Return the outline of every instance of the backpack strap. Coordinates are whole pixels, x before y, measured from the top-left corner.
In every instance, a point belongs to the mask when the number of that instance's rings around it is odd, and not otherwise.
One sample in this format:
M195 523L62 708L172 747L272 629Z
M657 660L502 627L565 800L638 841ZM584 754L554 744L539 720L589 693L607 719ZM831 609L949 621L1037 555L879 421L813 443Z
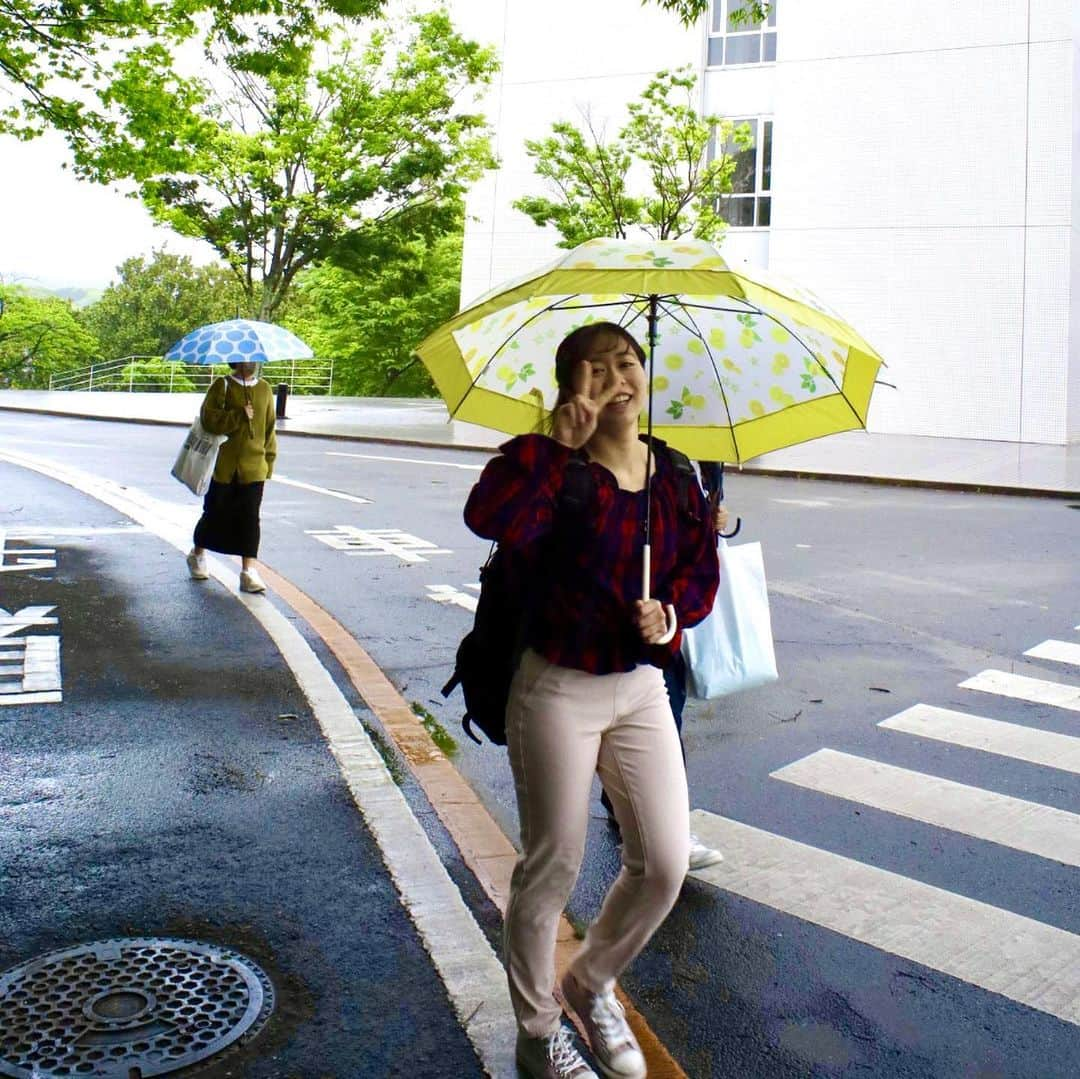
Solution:
M594 494L594 482L585 455L575 454L569 458L564 472L563 483L557 499L556 510L558 514L568 511L573 514L581 514L590 504Z
M697 476L692 463L688 457L680 451L665 444L662 448L667 454L676 472L678 506L680 511L685 514L689 513L690 499L690 483L697 483Z

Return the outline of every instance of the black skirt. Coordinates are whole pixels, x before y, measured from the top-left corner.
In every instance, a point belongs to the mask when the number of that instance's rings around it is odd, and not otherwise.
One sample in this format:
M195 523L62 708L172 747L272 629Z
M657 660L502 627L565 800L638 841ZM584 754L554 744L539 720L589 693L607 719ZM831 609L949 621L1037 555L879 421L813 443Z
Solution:
M242 485L235 481L225 484L212 480L204 499L203 513L195 528L193 537L195 546L221 553L251 558L257 558L260 540L260 521L259 516L264 484L260 481Z

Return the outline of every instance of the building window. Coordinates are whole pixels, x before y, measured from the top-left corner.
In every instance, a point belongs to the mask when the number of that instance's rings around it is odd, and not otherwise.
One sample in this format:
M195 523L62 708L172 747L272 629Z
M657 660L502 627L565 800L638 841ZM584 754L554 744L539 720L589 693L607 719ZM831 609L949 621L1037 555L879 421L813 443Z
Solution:
M746 124L750 130L752 142L747 148L740 148L729 141L723 151L735 160L731 193L720 198L717 212L733 228L768 228L771 221L771 162L773 147L773 121L768 119L748 118L733 120L736 125Z
M776 61L776 20L777 0L770 0L765 20L747 21L737 16L747 5L745 0L712 0L712 19L708 40L707 66L715 67L772 62Z

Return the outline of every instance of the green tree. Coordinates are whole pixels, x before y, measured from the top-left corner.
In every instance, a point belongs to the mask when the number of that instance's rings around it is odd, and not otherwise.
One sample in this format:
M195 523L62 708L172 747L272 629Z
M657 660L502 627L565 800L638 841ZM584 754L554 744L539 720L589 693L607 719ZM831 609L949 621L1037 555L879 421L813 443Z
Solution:
M537 174L547 181L554 196L526 196L512 203L540 226L551 225L561 234L560 246L568 248L598 236L625 237L630 229L640 229L657 239L674 239L689 233L704 240L721 239L726 226L719 210L723 197L731 192L737 154L752 143L750 127L716 116L700 116L693 101L696 77L685 68L656 74L638 100L628 104L629 118L613 140L607 142L586 113L584 130L566 122L556 123L547 139L526 142L527 153L534 161ZM637 172L649 181L640 195L629 192Z
M430 239L413 235L356 246L347 258L347 266L324 264L304 272L281 320L311 345L319 357L334 359L334 388L337 393L368 396L434 396L433 383L413 351L424 337L456 312L459 300L462 240L460 210L456 229Z
M2 307L0 318L0 388L43 388L48 386L50 376L91 362L97 351L97 339L78 321L71 302L54 297L35 297L19 287L0 285L0 300Z
M566 121L553 123L551 135L543 139L526 141L527 152L534 162L535 172L558 194L555 199L545 196L523 196L511 205L529 216L538 225L552 224L564 239L560 246L571 247L597 236L625 238L628 230L641 219L643 201L629 194L627 184L631 161L630 149L620 140L606 142L602 131L597 130L586 110L583 114L584 130Z
M178 46L201 39L205 45L226 42L237 57L238 66L264 71L271 67L287 67L297 59L297 43L313 36L330 15L349 20L378 13L385 0L0 0L0 75L9 86L8 101L0 110L0 130L29 138L49 127L62 132L75 149L108 135L113 129L111 86L134 68L156 73L166 81Z
M149 260L139 257L127 259L117 268L118 278L110 284L99 300L79 312L80 319L99 341L101 359L109 360L130 356L161 356L186 333L200 325L247 314L245 297L230 271L222 265L195 266L189 257L172 254L163 249L154 251Z
M460 102L489 81L496 66L493 52L459 36L444 11L407 18L399 34L384 25L374 27L365 46L354 56L346 44L319 66L311 49L302 49L292 70L257 73L226 64L219 73L229 92L218 93L208 79L187 81L161 96L159 85L139 72L112 93L125 118L124 129L83 164L97 180L135 179L152 216L183 235L205 239L235 273L254 317L272 319L299 271L327 259L352 232L388 227L429 207L454 202L491 162L485 118ZM170 131L171 145L163 146L160 131Z
M689 26L703 16L709 14L712 8L713 0L643 0L643 4L652 2L664 9L677 15L684 25ZM730 17L737 23L741 23L747 27L759 23L765 19L771 5L769 0L736 0L737 6L733 6Z

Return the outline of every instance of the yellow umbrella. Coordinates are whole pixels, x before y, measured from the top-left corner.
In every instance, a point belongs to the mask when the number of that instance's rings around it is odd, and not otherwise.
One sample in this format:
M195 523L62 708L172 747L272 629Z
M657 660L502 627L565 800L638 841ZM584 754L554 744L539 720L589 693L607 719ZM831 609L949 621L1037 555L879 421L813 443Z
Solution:
M857 332L812 293L757 269L729 267L714 245L698 240L656 241L596 239L576 247L546 267L489 293L431 334L417 349L453 417L513 434L538 430L556 401L554 354L559 341L576 327L594 321L618 322L637 336L649 355L653 399L643 423L656 435L693 458L737 463L772 450L864 425L881 358Z

